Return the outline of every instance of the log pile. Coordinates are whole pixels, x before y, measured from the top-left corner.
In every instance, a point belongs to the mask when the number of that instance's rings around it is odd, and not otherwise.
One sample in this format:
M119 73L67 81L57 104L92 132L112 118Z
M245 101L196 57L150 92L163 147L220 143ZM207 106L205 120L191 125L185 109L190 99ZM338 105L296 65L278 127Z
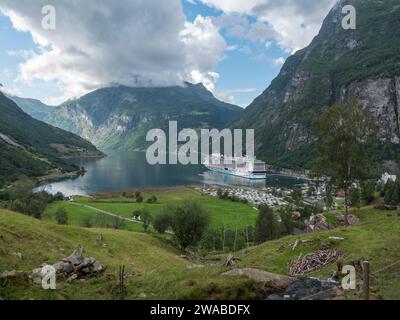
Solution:
M301 255L296 259L291 262L289 269L289 274L292 276L302 276L306 274L320 270L340 260L343 256L342 252L327 250L321 250L316 252L308 254L303 257Z

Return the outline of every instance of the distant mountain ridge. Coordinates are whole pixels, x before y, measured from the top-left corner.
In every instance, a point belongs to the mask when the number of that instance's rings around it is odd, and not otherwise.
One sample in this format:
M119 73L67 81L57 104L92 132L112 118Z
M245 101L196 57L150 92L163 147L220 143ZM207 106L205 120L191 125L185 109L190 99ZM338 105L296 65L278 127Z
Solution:
M79 169L67 163L62 159L81 156L92 157L104 156L91 143L73 134L51 126L45 123L35 119L22 111L13 101L9 99L0 92L0 188L6 183L14 181L23 176L30 177L37 177L45 175L51 172L65 173Z
M49 106L41 102L40 100L27 98L23 98L15 96L6 96L10 99L16 103L23 111L31 116L36 119L39 120L43 121L46 117L47 115L53 111L54 107Z
M196 129L207 128L224 128L231 122L244 110L240 107L219 101L201 84L194 85L187 83L183 86L155 88L135 88L123 86L117 86L99 89L73 101L69 101L54 109L44 120L48 123L81 136L103 149L131 150L143 150L150 144L146 142L146 134L151 129L162 129L167 131L169 121L177 121L179 129L188 128Z
M373 114L380 127L380 137L381 145L376 152L379 157L389 160L399 160L400 124L400 4L398 0L375 1L357 0L340 0L326 18L319 33L309 46L297 52L288 58L281 71L264 93L257 98L231 126L235 128L254 128L256 132L256 147L259 157L278 166L298 168L312 166L312 147L314 140L312 120L335 103L349 98L355 95L360 99L366 110ZM343 30L341 23L343 18L342 7L348 4L355 6L357 13L357 30Z

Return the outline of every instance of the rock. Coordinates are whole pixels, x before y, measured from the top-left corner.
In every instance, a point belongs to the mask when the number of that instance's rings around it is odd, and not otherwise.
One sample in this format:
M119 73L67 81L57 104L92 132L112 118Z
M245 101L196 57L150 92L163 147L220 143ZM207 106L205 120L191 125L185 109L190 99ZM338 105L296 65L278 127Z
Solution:
M98 274L103 272L106 268L95 259L91 257L83 257L84 248L80 245L71 255L55 263L53 266L55 269L58 277L65 278L70 282L81 277L86 277ZM41 273L42 268L40 268L33 270L33 273L37 275L40 280L43 275ZM34 280L35 283L35 277Z
M4 284L9 283L11 283L15 285L19 285L27 283L29 280L29 274L26 272L21 272L14 270L10 271L6 271L0 274L0 283Z
M303 279L297 280L290 285L282 294L278 295L281 299L288 300L323 300L330 299L334 297L338 297L338 292L341 290L337 288L337 283L330 281L322 281L317 279L309 278L305 278ZM267 296L267 300L278 300L276 295Z
M11 255L20 259L21 261L23 257L22 253L18 252L12 252Z
M235 269L227 272L223 274L224 276L239 277L247 277L254 280L257 283L261 285L264 292L272 293L284 291L286 289L297 279L291 277L270 273L262 270L250 268L245 268L243 269Z
M78 279L78 275L77 274L73 274L67 279L67 283L71 284L71 283L77 279Z
M332 229L332 227L329 223L326 218L323 214L316 214L318 215L311 216L309 220L305 221L305 223L307 227L307 231L310 232L320 231L324 231Z
M336 213L335 216L341 226L347 226L346 222L345 215L340 213ZM348 222L350 226L351 226L358 222L358 218L354 215L350 214L348 216Z
M84 249L82 245L79 245L77 249L68 257L63 259L62 261L67 262L69 262L74 265L79 265L82 263L83 259L82 255Z

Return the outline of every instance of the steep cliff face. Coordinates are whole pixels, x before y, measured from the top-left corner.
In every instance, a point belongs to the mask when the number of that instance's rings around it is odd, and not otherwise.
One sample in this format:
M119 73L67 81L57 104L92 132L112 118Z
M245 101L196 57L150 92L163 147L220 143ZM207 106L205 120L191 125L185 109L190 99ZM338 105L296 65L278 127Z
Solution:
M400 138L399 107L400 99L400 77L394 77L392 78L368 79L361 81L353 82L342 91L341 100L345 100L353 96L357 96L364 106L364 108L373 114L380 127L380 132L379 137L381 142L387 144L400 144Z
M400 143L399 112L400 45L400 4L398 0L375 1L363 0L341 0L334 7L325 20L319 33L308 47L297 52L287 60L280 73L267 90L250 105L242 115L232 126L239 128L255 128L257 151L260 157L273 164L292 167L310 166L312 159L313 130L312 120L337 101L347 99L355 95L363 102L365 109L373 114L380 127L380 141L387 145ZM357 11L357 30L344 30L341 23L343 18L342 9L347 4L353 5Z
M75 101L68 102L57 108L45 119L48 123L80 135L102 149L137 150L141 150L147 147L146 136L149 129L162 129L167 132L169 121L177 121L179 129L188 128L196 129L205 128L225 128L243 109L217 100L202 84L195 85L187 84L182 87L154 88L132 88L121 86L102 89L93 92Z

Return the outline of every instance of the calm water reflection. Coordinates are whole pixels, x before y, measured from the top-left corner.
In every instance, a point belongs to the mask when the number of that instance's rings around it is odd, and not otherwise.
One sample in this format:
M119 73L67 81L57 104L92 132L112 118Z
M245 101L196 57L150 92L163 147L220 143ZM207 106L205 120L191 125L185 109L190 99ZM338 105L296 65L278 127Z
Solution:
M51 193L61 192L67 196L74 195L85 195L102 192L116 192L130 189L172 187L176 186L193 185L213 184L218 185L235 185L261 188L267 186L277 186L288 187L300 182L299 180L286 177L273 176L269 176L267 181L252 181L236 177L210 172L204 167L200 165L191 165L187 166L179 165L162 165L152 166L147 163L145 153L139 152L117 152L109 154L106 158L95 160L82 159L73 161L77 164L86 168L87 172L83 177L53 183L40 187L40 190L45 190Z

